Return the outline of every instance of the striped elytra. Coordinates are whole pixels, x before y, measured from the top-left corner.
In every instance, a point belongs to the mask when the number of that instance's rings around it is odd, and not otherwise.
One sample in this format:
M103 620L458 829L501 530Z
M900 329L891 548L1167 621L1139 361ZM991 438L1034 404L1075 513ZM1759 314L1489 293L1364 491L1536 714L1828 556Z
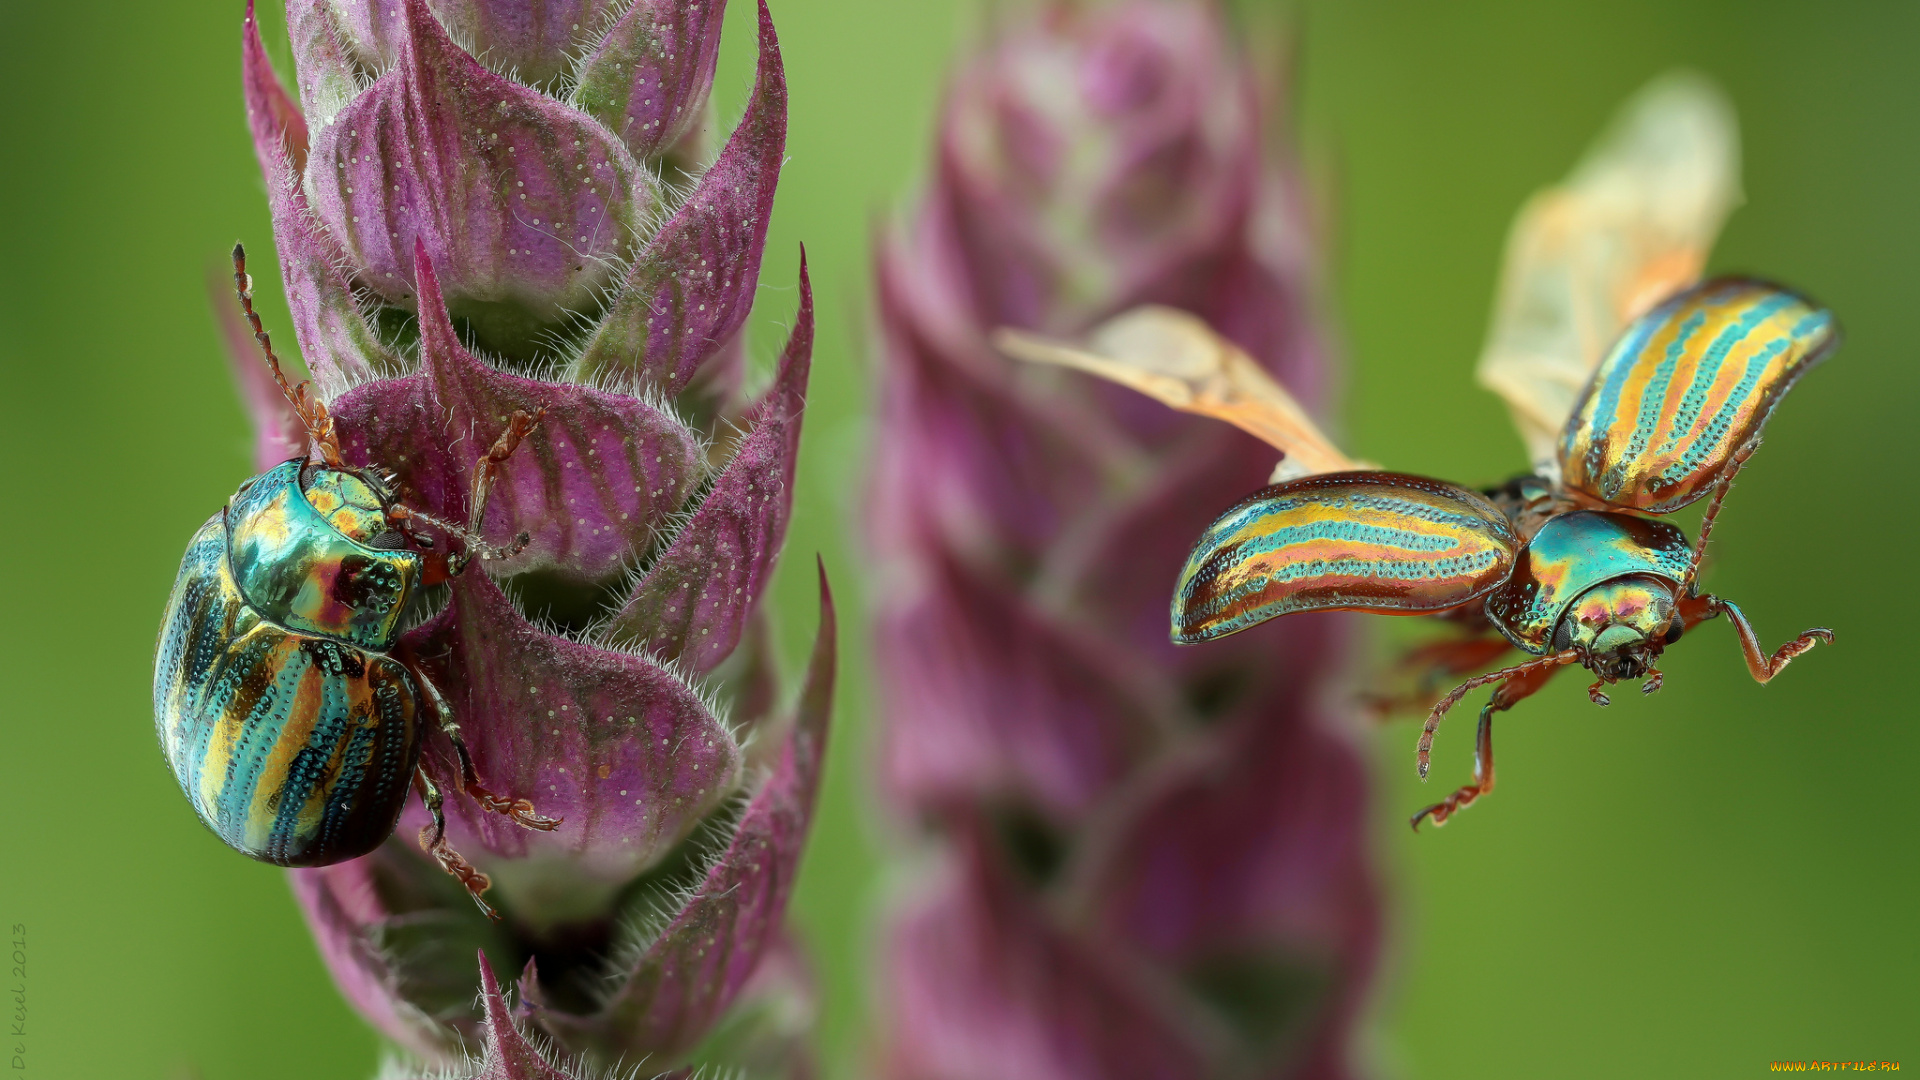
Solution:
M1756 438L1777 403L1798 377L1833 350L1840 336L1832 314L1787 289L1753 280L1719 279L1683 292L1636 320L1601 363L1568 422L1559 451L1563 485L1609 505L1646 513L1669 513L1708 494L1733 455Z
M1172 604L1173 640L1190 644L1220 637L1286 613L1336 608L1404 614L1438 611L1468 603L1501 585L1513 567L1521 544L1504 514L1479 494L1442 481L1393 473L1369 471L1321 474L1265 488L1227 510L1204 532L1183 569Z
M256 859L288 866L322 865L366 854L391 834L407 798L420 754L417 686L406 666L384 652L392 643L395 619L416 579L417 552L374 550L339 532L306 499L301 487L302 462L296 459L250 481L194 537L181 564L160 632L154 680L155 731L178 782L203 821L230 846Z

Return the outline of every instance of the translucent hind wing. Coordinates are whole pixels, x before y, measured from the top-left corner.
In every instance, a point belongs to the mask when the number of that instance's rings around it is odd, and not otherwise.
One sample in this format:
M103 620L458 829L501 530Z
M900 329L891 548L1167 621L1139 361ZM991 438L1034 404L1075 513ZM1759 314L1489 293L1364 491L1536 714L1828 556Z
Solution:
M1651 83L1630 100L1564 183L1536 194L1521 211L1510 234L1488 340L1476 370L1479 382L1506 399L1536 471L1554 477L1556 447L1572 408L1608 348L1636 316L1696 281L1726 215L1741 201L1738 128L1731 106L1712 84L1697 76L1673 73Z
M1295 398L1248 355L1195 316L1166 307L1145 306L1122 314L1095 329L1085 349L1016 330L1000 330L993 339L997 348L1016 359L1067 367L1091 373L1145 394L1173 408L1226 421L1274 446L1286 455L1283 467L1292 475L1307 475L1368 467L1346 456L1317 426Z
M1388 472L1348 472L1315 476L1265 488L1227 510L1200 537L1180 576L1172 606L1172 637L1177 643L1191 644L1231 634L1287 613L1342 608L1392 614L1417 614L1448 609L1486 595L1509 578L1521 545L1505 515L1477 493L1442 481Z

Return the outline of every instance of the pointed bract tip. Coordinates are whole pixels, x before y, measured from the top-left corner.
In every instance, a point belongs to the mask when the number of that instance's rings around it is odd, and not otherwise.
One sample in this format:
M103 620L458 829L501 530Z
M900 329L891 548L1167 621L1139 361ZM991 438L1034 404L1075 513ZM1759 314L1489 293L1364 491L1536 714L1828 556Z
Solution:
M511 1021L501 989L484 949L476 949L481 982L480 993L489 1026L497 1033L511 1026Z

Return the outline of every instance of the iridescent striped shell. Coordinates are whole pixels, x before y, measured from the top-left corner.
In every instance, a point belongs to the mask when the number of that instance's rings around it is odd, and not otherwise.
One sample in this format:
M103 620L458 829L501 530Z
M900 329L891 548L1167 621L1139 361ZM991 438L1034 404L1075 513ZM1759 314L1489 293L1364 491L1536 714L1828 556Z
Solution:
M1336 608L1403 614L1439 611L1472 601L1502 584L1513 567L1520 543L1505 515L1479 494L1446 482L1400 474L1368 471L1317 475L1265 488L1230 508L1201 536L1180 576L1172 606L1173 640L1184 644L1214 639L1290 612Z
M1648 513L1669 513L1707 494L1733 454L1757 437L1776 404L1798 377L1834 349L1840 334L1831 313L1779 286L1748 280L1722 278L1681 293L1634 322L1598 368L1568 422L1559 451L1563 486L1612 506Z
M364 515L365 502L380 495L357 477L320 468L312 479L320 510L301 488L302 461L296 459L250 481L195 536L184 557L162 624L154 670L155 731L178 782L203 821L230 846L254 858L283 865L321 865L365 854L391 834L404 805L420 751L416 684L404 664L385 654L420 569L416 552L373 548L333 526L338 519L363 536L385 527Z

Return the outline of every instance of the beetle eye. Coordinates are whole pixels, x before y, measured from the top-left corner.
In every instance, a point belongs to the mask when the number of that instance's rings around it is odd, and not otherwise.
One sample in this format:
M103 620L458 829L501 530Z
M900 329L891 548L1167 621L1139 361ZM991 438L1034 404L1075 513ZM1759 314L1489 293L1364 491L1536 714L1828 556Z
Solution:
M368 547L378 550L401 550L407 546L407 539L404 533L396 530L389 529L377 535L367 542Z
M1677 618L1671 625L1665 636L1665 643L1670 645L1676 642L1681 638L1684 628Z

